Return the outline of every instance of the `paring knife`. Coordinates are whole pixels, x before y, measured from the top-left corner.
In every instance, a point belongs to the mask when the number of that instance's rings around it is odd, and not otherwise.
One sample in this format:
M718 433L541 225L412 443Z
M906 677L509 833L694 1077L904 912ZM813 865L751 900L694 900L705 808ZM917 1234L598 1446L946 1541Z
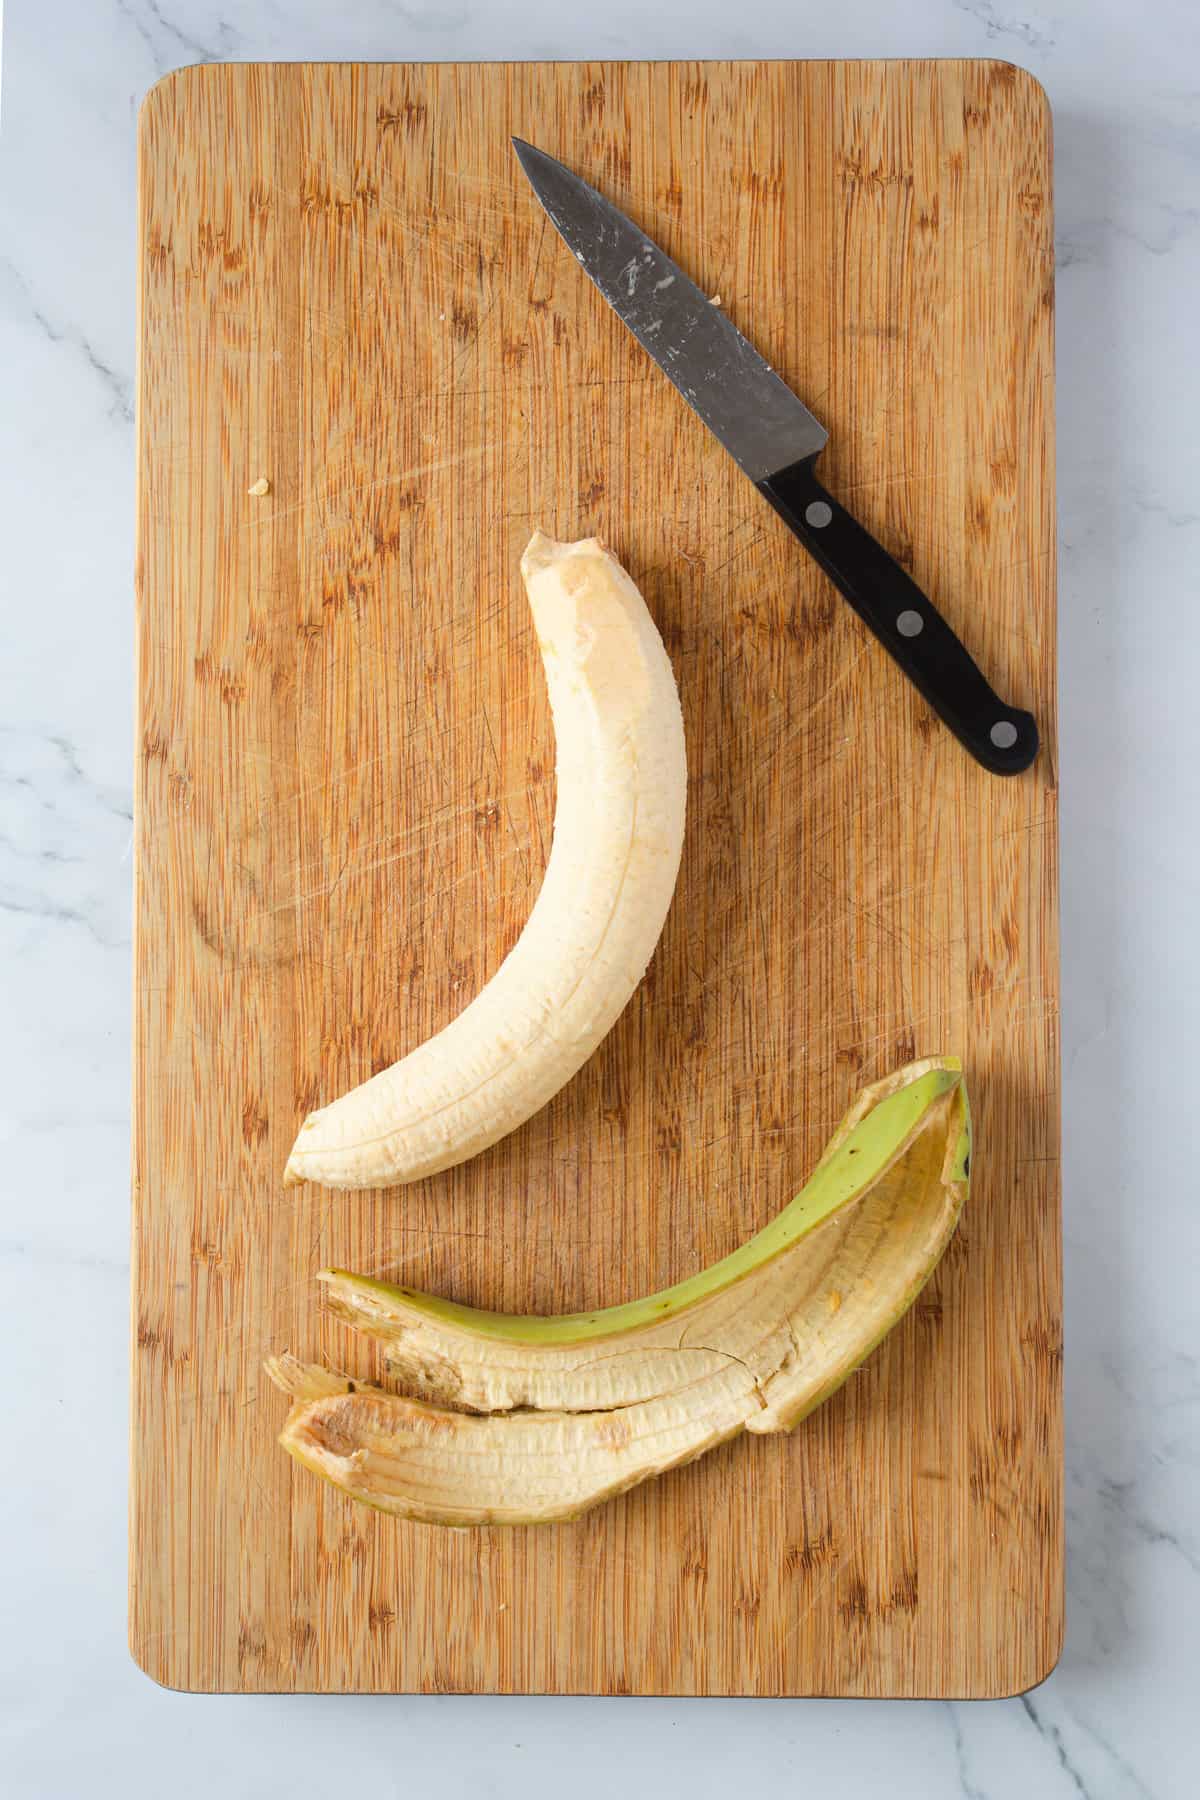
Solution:
M515 152L550 220L610 306L767 499L951 730L982 765L996 774L1015 774L1030 766L1038 749L1038 728L1031 714L1004 704L938 611L899 565L817 480L816 462L829 434L726 316L635 224L559 161L515 137Z

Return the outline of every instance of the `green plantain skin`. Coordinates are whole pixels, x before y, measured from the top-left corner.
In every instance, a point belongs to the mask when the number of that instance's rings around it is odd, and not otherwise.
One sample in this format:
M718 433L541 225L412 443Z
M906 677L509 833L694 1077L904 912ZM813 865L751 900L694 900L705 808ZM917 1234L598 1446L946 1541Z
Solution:
M961 1082L961 1061L945 1056L916 1066L923 1071L872 1105L854 1125L845 1120L806 1185L775 1219L732 1253L693 1276L656 1293L603 1310L547 1316L506 1314L473 1308L437 1296L336 1269L323 1270L319 1276L335 1296L352 1301L356 1293L369 1298L384 1316L390 1302L483 1338L517 1343L561 1346L619 1335L683 1310L729 1286L803 1238L868 1188L900 1153L932 1103ZM966 1181L970 1146L969 1113L956 1152L950 1179Z
M401 1392L373 1387L286 1354L267 1361L267 1373L294 1403L279 1442L298 1462L357 1501L395 1517L448 1526L543 1524L566 1520L737 1435L788 1432L841 1386L902 1317L938 1263L968 1194L971 1150L970 1114L959 1061L943 1056L913 1063L859 1093L802 1191L779 1216L739 1249L687 1281L619 1307L553 1317L526 1317L481 1311L423 1293L335 1270L323 1272L332 1311L381 1345Z

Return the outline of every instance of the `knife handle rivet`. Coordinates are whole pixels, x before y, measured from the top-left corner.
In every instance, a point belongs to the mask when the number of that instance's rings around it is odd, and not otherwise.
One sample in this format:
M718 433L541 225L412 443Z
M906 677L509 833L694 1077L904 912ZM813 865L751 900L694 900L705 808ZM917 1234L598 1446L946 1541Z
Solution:
M896 627L901 636L908 638L914 638L920 634L924 627L924 620L916 610L908 609L899 614L896 621Z
M809 503L805 510L804 518L807 524L814 528L822 528L828 525L832 519L832 509L828 503L819 500Z
M1004 750L1012 748L1017 741L1018 733L1016 726L1009 720L1000 720L992 726L990 732L990 740L996 748Z

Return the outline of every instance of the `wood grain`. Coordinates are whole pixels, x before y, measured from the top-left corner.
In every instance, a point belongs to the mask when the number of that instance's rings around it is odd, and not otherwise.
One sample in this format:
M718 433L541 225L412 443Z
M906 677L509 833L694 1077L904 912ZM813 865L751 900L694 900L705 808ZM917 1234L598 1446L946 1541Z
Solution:
M161 81L141 113L132 1649L144 1669L177 1688L998 1696L1033 1684L1056 1658L1062 1618L1051 192L1048 111L1036 82L1003 62L200 67ZM965 1056L977 1126L969 1212L934 1283L853 1383L789 1439L736 1443L569 1526L456 1533L394 1523L325 1490L275 1447L285 1405L261 1375L263 1353L287 1347L366 1374L365 1350L321 1311L314 1272L331 1261L508 1310L596 1307L687 1275L737 1245L793 1195L853 1091L907 1057L945 1049ZM537 524L562 537L600 532L628 563L660 624L682 689L690 762L689 823L678 893L648 979L595 1059L538 1118L475 1162L407 1190L346 1196L280 1182L299 1118L437 1030L493 971L523 926L547 859L554 751L517 557ZM1002 782L969 760L597 297L536 207L507 143L515 130L587 171L721 301L832 429L823 478L912 570L1004 693L1039 717L1046 747L1029 776Z

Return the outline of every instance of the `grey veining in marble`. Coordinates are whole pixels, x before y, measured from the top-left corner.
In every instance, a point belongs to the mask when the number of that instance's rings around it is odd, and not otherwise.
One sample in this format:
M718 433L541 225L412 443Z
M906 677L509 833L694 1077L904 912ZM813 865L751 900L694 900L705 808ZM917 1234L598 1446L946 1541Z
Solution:
M0 1650L4 1791L16 1800L318 1794L355 1781L387 1796L434 1783L449 1793L610 1795L615 1777L637 1790L721 1797L751 1778L765 1795L836 1784L839 1795L954 1800L1193 1800L1200 1724L1200 1127L1190 1084L1200 1020L1200 762L1196 750L1200 662L1200 366L1194 321L1200 284L1200 18L1186 1L919 0L829 8L780 0L734 9L716 0L617 1L584 10L550 0L345 0L5 0L0 148L0 592L0 938L7 1030L0 1039L0 1136L6 1151L0 1266L6 1336L5 1610ZM155 1689L132 1665L124 1644L130 875L134 116L148 85L174 66L219 58L435 58L675 56L1007 55L1036 73L1056 107L1058 259L1069 1621L1062 1665L1033 1695L993 1704L190 1700Z

